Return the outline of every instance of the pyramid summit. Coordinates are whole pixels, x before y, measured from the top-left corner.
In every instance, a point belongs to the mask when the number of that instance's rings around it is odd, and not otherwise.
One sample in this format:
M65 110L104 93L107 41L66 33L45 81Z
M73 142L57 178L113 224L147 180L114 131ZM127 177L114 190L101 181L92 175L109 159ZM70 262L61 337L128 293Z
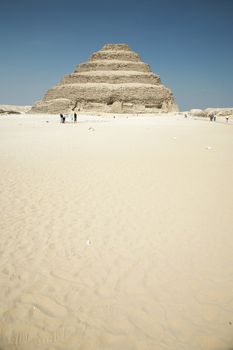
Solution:
M129 113L148 113L176 111L177 107L174 101L172 92L161 83L160 77L152 72L149 65L142 62L138 54L131 50L127 44L107 44L100 50L92 54L86 62L78 65L73 73L65 76L58 85L48 90L42 100L35 104L30 112L39 113L57 113L82 112Z

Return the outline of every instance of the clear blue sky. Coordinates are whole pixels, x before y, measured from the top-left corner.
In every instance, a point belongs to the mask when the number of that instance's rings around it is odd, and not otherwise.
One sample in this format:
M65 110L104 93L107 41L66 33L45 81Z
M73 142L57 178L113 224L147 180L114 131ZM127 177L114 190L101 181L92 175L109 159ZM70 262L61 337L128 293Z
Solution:
M175 99L181 110L185 110L193 108L220 107L233 107L233 0L86 0L0 0L0 104L9 104L30 105L42 98L46 90L58 83L63 76L72 72L77 64L83 63L94 51L98 51L105 43L126 43L136 52L140 54L142 60L150 65L153 72L160 75L163 83L173 91Z

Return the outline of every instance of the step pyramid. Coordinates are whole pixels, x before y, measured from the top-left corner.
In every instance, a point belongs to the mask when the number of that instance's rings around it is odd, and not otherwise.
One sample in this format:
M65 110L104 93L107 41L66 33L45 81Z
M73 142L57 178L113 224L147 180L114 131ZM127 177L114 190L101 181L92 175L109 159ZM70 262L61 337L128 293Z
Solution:
M90 58L84 63L77 66L74 72L64 77L59 84L47 91L42 100L36 103L32 108L31 112L38 113L68 113L72 112L109 113L148 113L178 111L172 92L161 83L160 77L152 72L149 65L142 62L138 54L131 50L127 44L107 44L100 50L92 54Z

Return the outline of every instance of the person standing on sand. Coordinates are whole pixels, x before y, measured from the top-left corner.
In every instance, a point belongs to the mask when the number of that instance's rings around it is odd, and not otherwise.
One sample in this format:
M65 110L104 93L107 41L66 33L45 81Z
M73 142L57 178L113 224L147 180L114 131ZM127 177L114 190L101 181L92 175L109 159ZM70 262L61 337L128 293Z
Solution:
M60 114L60 122L63 123L63 114Z
M228 124L229 117L230 116L226 116L226 121Z
M77 121L77 115L78 114L74 113L74 123L78 122Z

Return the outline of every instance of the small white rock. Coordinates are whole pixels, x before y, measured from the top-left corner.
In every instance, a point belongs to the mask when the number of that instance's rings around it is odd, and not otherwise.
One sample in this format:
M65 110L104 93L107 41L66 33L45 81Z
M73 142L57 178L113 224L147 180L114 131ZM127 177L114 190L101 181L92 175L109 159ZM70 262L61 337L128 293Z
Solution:
M86 243L86 245L91 245L91 241L89 240L87 240Z
M207 146L206 148L207 150L211 150L213 148L211 146Z

